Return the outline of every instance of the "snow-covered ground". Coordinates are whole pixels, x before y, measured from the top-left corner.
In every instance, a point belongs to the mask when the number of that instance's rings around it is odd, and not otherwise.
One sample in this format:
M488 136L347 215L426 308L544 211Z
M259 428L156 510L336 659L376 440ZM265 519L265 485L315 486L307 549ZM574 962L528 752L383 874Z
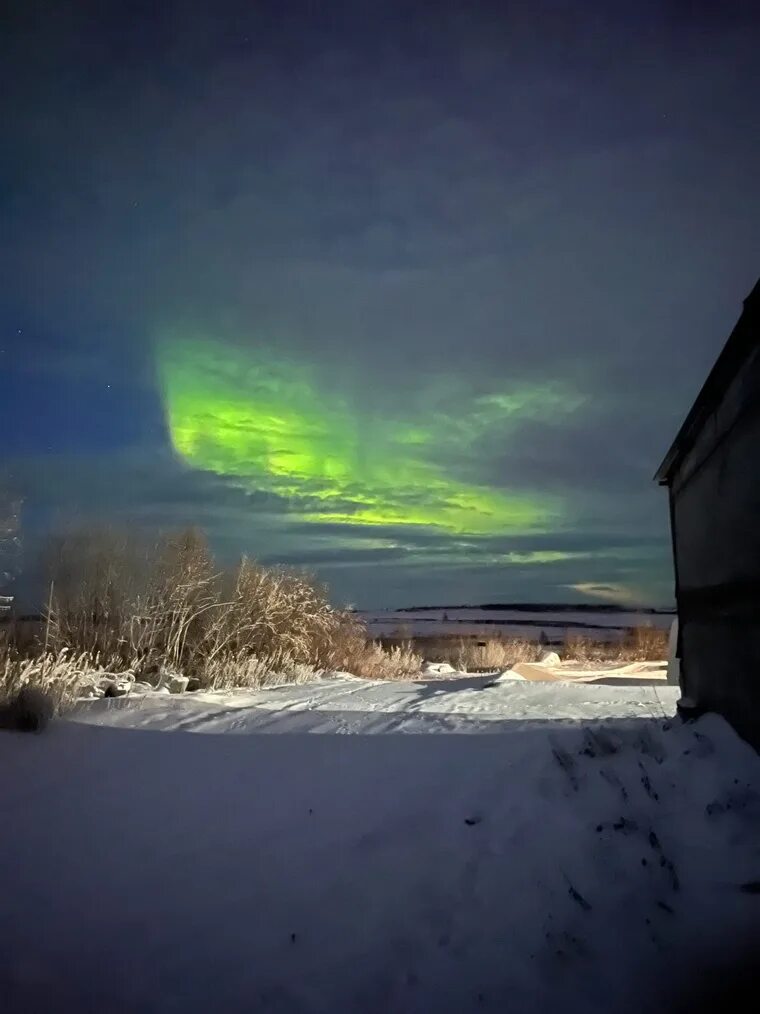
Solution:
M213 1011L331 1012L528 1011L599 1012L672 1010L671 991L716 980L715 969L760 931L759 757L714 715L688 726L670 718L677 690L663 685L609 686L452 678L413 684L376 684L343 677L295 687L248 693L143 697L94 702L39 736L0 734L0 870L0 993L3 1011Z
M97 702L80 709L76 719L93 724L148 729L162 729L218 733L280 732L295 733L468 733L508 731L543 721L626 718L660 718L674 714L678 689L653 680L633 686L527 682L510 676L456 674L411 682L367 681L346 674L305 684L260 691L241 690L187 695L149 694L132 701L128 698Z

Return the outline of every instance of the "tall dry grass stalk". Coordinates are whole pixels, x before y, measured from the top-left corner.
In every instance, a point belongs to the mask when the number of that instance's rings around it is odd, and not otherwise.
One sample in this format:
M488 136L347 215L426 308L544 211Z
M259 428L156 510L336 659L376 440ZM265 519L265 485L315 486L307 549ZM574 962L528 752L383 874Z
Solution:
M370 679L387 680L410 679L419 674L423 664L423 657L414 648L412 642L406 642L388 647L383 647L378 641L365 641L362 645L357 645L349 654L344 668L352 674Z
M103 670L99 658L86 652L72 656L66 648L54 653L46 652L30 657L24 657L6 648L0 654L0 706L15 698L24 688L33 687L42 691L48 696L52 709L57 712L63 711L70 707L79 695L83 684L92 682L93 674Z
M245 652L225 653L205 662L202 680L204 687L210 690L226 690L234 688L242 688L257 689L288 684L301 684L315 678L318 672L311 666L285 659L275 665L271 659L262 658Z

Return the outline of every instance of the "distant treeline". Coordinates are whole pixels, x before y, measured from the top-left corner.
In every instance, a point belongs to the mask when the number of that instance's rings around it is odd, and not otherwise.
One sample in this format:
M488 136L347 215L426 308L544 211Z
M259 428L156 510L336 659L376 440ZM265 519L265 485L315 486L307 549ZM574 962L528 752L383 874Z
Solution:
M581 621L554 619L522 619L517 623L512 621L487 618L483 619L463 618L449 618L442 620L432 617L420 617L415 622L436 624L440 623L459 624L480 627L489 625L510 628L517 626L524 627L571 629L614 631L622 631L633 628L629 625L623 624L619 625L609 624L602 625ZM374 620L375 623L398 623L392 616L387 619ZM398 610L399 613L407 610Z
M674 608L663 608L632 606L613 604L593 604L587 603L579 604L557 603L553 604L539 603L485 603L487 604L453 605L432 605L403 607L387 611L400 613L407 612L435 611L440 610L451 611L469 609L476 610L531 612L576 612L613 614L626 613L632 613L652 615L670 615L676 613Z

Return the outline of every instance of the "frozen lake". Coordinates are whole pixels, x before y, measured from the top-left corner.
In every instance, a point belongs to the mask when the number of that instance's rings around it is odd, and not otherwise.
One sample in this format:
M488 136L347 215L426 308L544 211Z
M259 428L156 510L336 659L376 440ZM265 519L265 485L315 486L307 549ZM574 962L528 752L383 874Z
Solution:
M632 628L651 626L667 631L675 616L674 611L582 609L458 607L440 607L403 610L380 610L360 612L374 637L392 637L481 636L485 638L505 635L538 640L542 635L551 642L562 642L569 633L583 635L595 640L614 640L622 637Z

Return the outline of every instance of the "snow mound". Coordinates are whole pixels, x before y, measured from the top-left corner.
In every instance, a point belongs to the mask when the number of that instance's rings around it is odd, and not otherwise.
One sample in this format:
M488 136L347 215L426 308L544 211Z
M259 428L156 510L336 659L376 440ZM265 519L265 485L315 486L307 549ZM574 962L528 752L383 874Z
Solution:
M539 654L538 664L549 666L559 666L561 663L560 656L555 651L545 650Z
M493 681L494 684L499 684L517 681L525 681L526 678L512 668L505 670L498 675Z

